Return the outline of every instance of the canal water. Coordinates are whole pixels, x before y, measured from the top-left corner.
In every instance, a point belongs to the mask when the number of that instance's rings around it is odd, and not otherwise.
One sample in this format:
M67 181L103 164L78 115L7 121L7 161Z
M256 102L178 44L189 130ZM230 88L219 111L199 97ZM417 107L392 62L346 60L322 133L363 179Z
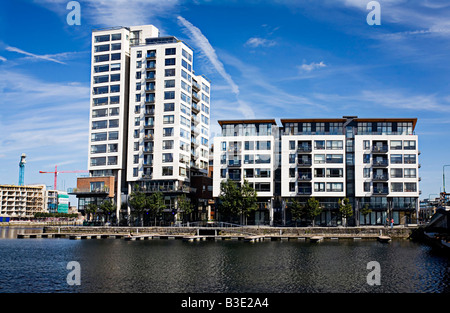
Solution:
M441 251L426 245L405 240L394 240L390 243L382 243L372 240L328 240L318 243L295 241L266 241L254 243L239 241L216 241L186 242L179 240L126 241L122 239L71 240L67 239L16 239L17 233L40 231L40 229L23 229L11 227L0 227L0 293L184 293L423 293L450 293L450 258ZM76 261L80 266L80 285L68 285L67 278L73 268L67 269L68 262ZM366 268L370 261L379 262L380 285L369 285L366 278L371 275L373 268Z

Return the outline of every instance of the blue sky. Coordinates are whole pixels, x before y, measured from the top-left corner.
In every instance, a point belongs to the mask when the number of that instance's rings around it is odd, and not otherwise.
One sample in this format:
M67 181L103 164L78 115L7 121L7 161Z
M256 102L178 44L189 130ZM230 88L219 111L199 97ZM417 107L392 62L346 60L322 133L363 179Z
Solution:
M380 0L381 25L367 25L366 18L369 12L366 0L243 1L121 0L78 1L81 7L81 25L67 25L67 0L13 0L0 3L0 184L18 184L20 154L27 153L25 184L42 183L53 186L53 174L39 174L39 170L52 171L57 164L59 170L87 170L90 64L90 41L92 28L149 24L157 26L163 35L173 35L187 42L195 51L194 67L196 73L205 74L212 82L211 122L212 136L220 131L216 120L243 118L277 118L340 117L346 115L356 115L360 117L418 117L416 132L419 136L422 199L442 191L442 165L450 163L449 127L450 123L450 51L450 3L445 0ZM60 174L57 188L75 187L77 174Z

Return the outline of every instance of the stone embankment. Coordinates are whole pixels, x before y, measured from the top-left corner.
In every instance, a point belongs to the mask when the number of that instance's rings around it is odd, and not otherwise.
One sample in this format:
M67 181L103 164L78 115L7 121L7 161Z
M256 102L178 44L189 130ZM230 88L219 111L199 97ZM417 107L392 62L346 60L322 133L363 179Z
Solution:
M417 227L410 227L398 226L393 228L381 227L278 227L254 226L232 227L130 227L116 227L84 226L45 226L44 233L98 234L127 234L131 233L135 235L154 234L173 236L179 235L188 236L193 236L207 232L212 235L233 236L260 236L271 237L275 236L286 237L304 237L321 236L327 238L376 238L382 235L394 238L409 238L412 233Z

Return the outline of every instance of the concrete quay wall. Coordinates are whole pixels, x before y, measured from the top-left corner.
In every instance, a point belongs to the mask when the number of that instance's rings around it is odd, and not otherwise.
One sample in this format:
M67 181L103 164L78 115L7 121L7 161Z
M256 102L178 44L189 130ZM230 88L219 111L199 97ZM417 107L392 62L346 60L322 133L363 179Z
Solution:
M413 231L416 227L394 227L393 229L384 227L282 227L260 227L254 226L226 228L208 227L139 227L83 226L46 226L43 233L60 233L83 234L129 234L130 232L136 235L152 234L169 235L197 235L199 230L209 229L211 231L216 230L218 235L226 236L231 235L235 236L238 235L246 236L250 235L265 236L307 237L314 236L348 238L361 237L377 237L381 235L396 238L409 238Z

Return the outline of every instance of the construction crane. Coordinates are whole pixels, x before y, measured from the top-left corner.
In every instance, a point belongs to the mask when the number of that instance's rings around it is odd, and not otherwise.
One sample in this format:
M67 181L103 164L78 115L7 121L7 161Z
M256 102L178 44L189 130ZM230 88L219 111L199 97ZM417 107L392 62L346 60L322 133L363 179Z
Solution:
M57 190L57 175L60 173L85 173L89 172L87 170L83 170L67 171L57 171L57 165L55 165L55 171L51 172L43 171L39 171L39 173L50 173L54 174L54 190Z
M24 184L24 175L26 159L26 155L24 152L21 156L21 158L19 164L19 186L23 186Z

